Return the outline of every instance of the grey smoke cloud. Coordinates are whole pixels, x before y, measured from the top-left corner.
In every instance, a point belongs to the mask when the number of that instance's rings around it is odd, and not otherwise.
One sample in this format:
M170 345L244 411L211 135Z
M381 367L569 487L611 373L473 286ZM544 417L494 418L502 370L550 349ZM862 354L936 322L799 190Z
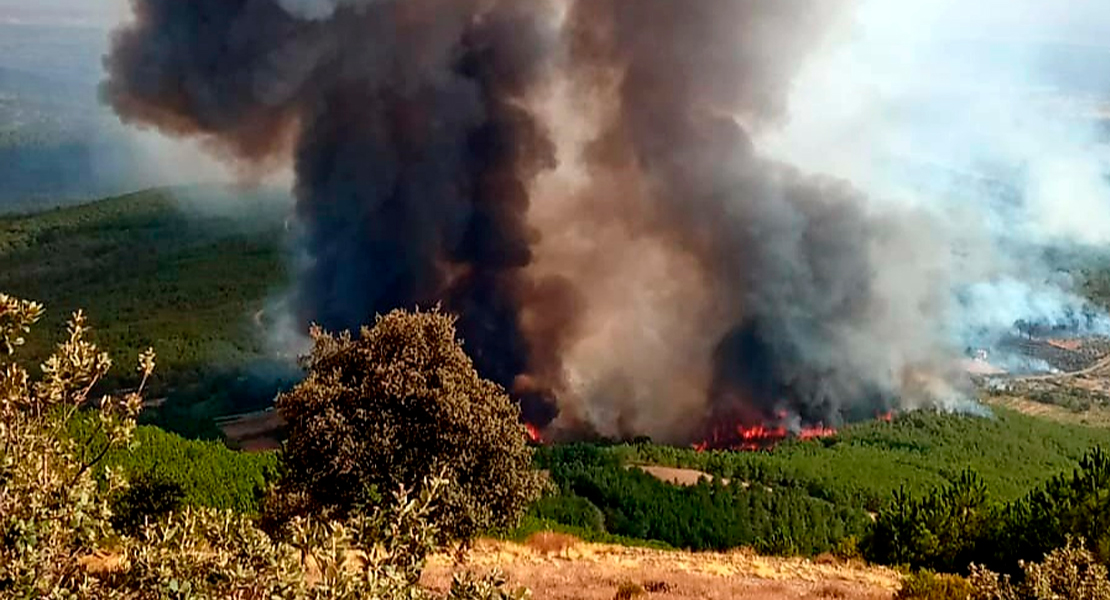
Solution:
M961 307L954 291L994 268L991 238L978 228L951 227L952 213L927 202L890 201L862 158L824 163L800 151L808 134L819 144L843 134L806 126L804 101L813 101L812 123L837 96L797 96L812 79L823 46L850 30L850 3L821 0L563 0L379 0L371 2L267 0L134 0L137 20L116 32L102 95L124 120L197 140L245 165L292 164L303 262L291 300L293 323L349 330L392 308L439 302L458 314L466 347L482 373L511 389L528 417L575 436L587 432L688 441L721 424L779 421L834 424L898 407L967 406L958 345L948 326ZM861 131L881 137L890 130L875 126ZM839 158L845 153L830 144L824 153Z

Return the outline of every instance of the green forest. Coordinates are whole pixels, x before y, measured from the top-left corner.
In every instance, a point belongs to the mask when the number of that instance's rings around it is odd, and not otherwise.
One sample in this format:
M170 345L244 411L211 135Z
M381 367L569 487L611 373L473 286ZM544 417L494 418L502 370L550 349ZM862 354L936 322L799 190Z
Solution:
M288 366L268 363L264 337L255 318L283 291L288 266L284 244L288 199L268 191L233 193L216 188L194 187L143 192L43 213L0 217L0 290L18 297L33 298L49 307L42 323L29 337L25 351L29 361L40 362L50 353L70 313L82 308L96 325L95 340L121 363L132 364L141 348L155 347L162 365L151 385L151 399L166 399L159 411L148 414L146 418L192 437L219 438L212 419L221 415L254 409L271 402L275 381L288 377ZM112 371L102 386L107 390L133 387L136 378L123 368Z

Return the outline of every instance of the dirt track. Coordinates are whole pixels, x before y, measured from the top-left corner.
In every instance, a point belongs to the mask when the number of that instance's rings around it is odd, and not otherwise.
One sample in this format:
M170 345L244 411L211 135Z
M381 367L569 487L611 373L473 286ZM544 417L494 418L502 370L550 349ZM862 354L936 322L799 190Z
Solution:
M1093 374L1110 368L1110 354L1089 367L1081 370L1070 372L1010 377L1005 379L1013 381L1025 382L1036 381L1047 381L1077 377Z
M823 564L807 560L761 557L742 551L724 554L671 552L557 541L553 543L522 545L498 542L482 542L469 558L467 568L483 573L498 566L513 584L530 587L536 600L612 600L622 584L638 586L648 591L638 597L677 600L719 600L741 598L757 600L796 599L889 600L898 588L900 579L894 571L830 560ZM454 567L448 558L432 559L423 581L432 590L446 591Z

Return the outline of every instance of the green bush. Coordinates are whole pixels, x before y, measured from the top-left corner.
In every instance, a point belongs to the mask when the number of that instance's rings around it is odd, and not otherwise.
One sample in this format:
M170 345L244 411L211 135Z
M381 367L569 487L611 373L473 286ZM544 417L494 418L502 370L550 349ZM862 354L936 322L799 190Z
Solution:
M237 452L226 447L222 442L189 440L154 427L140 426L136 432L137 446L127 453L113 453L108 456L107 465L117 465L131 475L156 471L165 479L180 486L184 493L184 502L191 506L233 510L254 515L260 511L260 499L270 484L277 479L279 472L279 455L273 452L257 453Z
M1110 583L1106 566L1079 541L1070 538L1064 546L1048 553L1040 563L1021 562L1021 579L1016 583L1007 575L1000 575L980 566L974 566L969 580L974 589L971 600L1110 600Z
M272 452L255 454L233 451L220 442L188 440L177 435L151 426L138 426L131 447L109 451L95 472L100 480L104 480L105 469L111 467L119 469L129 477L136 477L156 472L161 479L182 489L184 505L233 510L249 514L259 513L260 499L270 484L277 479L279 468L279 456ZM90 413L75 418L70 426L71 436L83 446L97 446L101 443L103 434L98 433L96 421Z
M594 532L605 532L605 518L601 510L587 499L576 496L560 495L545 496L532 505L528 514L541 519L547 519L561 524Z
M850 535L839 540L831 551L835 557L846 560L861 558L863 557L862 552L859 546L860 542L858 537L854 535Z
M117 532L134 537L139 535L148 524L160 521L183 506L184 492L180 485L152 472L132 478L127 488L118 492L111 502L112 515L109 522Z

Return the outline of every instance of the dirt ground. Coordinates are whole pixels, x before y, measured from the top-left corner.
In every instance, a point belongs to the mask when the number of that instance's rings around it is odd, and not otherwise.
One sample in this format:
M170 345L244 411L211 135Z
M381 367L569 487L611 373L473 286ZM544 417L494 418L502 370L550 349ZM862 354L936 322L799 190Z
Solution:
M512 585L529 587L535 600L614 600L622 587L635 592L620 598L691 600L751 599L756 600L787 599L890 600L899 586L900 578L894 571L830 559L825 561L760 557L749 552L739 551L725 554L674 552L589 544L554 534L551 539L535 538L524 544L484 541L473 551L465 566L457 567L446 557L432 558L422 582L430 589L443 593L450 586L451 573L462 569L482 573L499 567Z
M712 480L713 476L697 470L652 466L639 466L638 468L664 482L682 486L694 486L703 478ZM722 479L723 484L728 484L728 479Z

